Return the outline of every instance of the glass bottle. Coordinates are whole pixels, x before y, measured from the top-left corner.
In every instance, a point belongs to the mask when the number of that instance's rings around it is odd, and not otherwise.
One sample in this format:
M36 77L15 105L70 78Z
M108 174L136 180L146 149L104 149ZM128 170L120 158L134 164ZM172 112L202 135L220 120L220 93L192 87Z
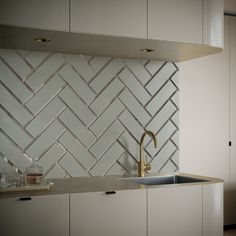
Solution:
M33 159L33 161L31 165L27 167L26 168L25 172L26 178L28 184L40 184L42 180L43 174L43 167L42 167L38 165L38 161L37 159Z

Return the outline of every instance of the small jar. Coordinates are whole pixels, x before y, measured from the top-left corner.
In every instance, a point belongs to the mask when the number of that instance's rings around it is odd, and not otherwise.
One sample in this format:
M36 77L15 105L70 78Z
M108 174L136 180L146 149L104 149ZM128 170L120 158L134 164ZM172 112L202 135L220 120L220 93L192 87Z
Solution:
M38 161L37 159L33 159L33 163L30 166L26 167L25 173L26 177L27 184L40 184L42 180L43 174L43 167L42 167L38 165Z

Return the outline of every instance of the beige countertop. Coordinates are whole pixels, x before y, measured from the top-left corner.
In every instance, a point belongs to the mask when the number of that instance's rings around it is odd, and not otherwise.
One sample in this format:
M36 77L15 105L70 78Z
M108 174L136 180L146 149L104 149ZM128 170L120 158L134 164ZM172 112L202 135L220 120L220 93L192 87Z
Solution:
M177 186L182 187L180 186L195 185L201 185L217 183L223 182L223 180L204 176L200 176L188 174L178 173L178 175L189 177L203 179L207 182L201 182L176 184L154 185L150 186L133 183L126 180L122 180L122 178L135 177L137 176L116 176L94 177L79 177L63 179L51 179L49 180L55 184L49 190L32 190L22 191L0 192L0 199L17 197L30 196L54 195L61 194L85 193L88 192L100 192L126 190L138 189L157 188L163 188ZM157 176L170 175L172 174L153 174L147 176Z

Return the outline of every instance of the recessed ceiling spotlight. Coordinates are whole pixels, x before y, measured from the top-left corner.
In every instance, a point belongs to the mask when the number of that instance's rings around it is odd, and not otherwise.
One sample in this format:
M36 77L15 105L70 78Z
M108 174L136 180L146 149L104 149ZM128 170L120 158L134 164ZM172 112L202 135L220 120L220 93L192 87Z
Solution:
M141 49L141 53L142 52L146 53L155 52L155 50L150 48L143 48L145 49Z
M36 41L38 43L47 43L51 41L52 40L48 38L44 38L40 37L39 38L35 38L34 41Z

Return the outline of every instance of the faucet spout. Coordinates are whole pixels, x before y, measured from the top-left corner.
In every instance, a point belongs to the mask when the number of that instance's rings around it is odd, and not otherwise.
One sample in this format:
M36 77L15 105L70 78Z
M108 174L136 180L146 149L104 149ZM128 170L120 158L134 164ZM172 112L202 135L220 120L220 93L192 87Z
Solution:
M155 149L157 146L157 141L155 136L154 133L148 130L146 131L145 131L141 137L140 142L140 159L138 167L138 174L140 177L144 177L145 173L146 172L151 169L151 167L149 163L145 163L144 158L144 148L143 144L145 136L148 135L151 137L154 143Z

